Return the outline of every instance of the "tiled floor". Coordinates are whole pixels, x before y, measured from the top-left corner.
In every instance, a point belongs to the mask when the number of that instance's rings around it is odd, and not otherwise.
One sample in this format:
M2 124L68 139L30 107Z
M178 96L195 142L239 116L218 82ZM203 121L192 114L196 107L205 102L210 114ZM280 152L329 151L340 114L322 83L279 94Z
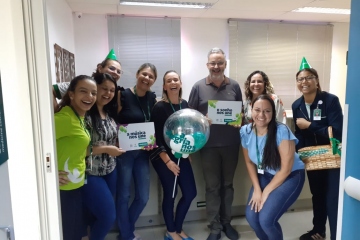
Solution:
M283 215L280 221L283 231L284 236L284 240L298 240L300 235L301 235L312 228L312 211L298 211L294 212L289 212ZM183 227L184 231L190 236L196 240L205 240L209 233L207 227L207 223L204 221L196 221L194 222L186 222ZM164 240L165 226L155 226L157 227L139 228L136 230L136 234L140 235L143 240ZM237 230L241 235L241 240L256 240L257 238L244 217L240 217L232 220L232 224ZM116 240L116 233L110 233L105 240ZM221 240L226 240L227 238L223 233ZM329 229L327 225L327 231L326 235L329 236Z

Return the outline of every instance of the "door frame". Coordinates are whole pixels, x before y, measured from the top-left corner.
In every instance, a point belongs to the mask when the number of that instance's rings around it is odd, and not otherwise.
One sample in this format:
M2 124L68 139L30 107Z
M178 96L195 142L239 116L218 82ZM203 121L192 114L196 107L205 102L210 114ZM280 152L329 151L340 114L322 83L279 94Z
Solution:
M2 77L5 118L9 153L8 168L15 238L20 239L27 239L30 235L32 239L51 240L62 239L60 205L56 158L53 109L52 105L50 63L46 16L46 0L3 0L1 5L0 14L1 18L0 25L2 32L7 32L0 39L0 51L4 57L0 58L0 66Z

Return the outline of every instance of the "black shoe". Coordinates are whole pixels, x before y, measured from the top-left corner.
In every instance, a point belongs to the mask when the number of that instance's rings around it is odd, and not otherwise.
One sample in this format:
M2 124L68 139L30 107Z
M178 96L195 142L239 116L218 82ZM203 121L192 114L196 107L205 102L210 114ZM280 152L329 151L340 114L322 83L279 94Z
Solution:
M317 240L325 239L326 236L325 232L321 233L316 232L315 230L312 230L300 236L299 240L312 240L316 239Z
M217 233L210 233L206 240L219 240L221 237L221 233L215 234Z
M227 223L223 225L223 230L222 230L225 234L230 240L236 240L240 238L240 234L229 224L231 223Z

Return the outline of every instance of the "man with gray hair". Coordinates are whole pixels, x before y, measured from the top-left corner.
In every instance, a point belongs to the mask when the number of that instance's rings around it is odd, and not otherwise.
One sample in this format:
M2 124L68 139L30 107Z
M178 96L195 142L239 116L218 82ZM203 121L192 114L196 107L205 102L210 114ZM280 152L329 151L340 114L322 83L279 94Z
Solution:
M233 180L238 160L240 141L240 137L239 130L233 126L212 124L210 127L210 136L208 142L200 151L203 171L206 187L206 206L207 218L210 223L209 227L211 230L207 240L217 240L221 238L221 231L224 231L225 235L231 240L235 240L239 238L239 233L230 225L231 219L231 209L234 195ZM242 101L242 95L239 84L235 81L225 76L224 73L227 63L225 53L220 48L212 48L208 54L208 58L207 67L209 71L209 75L195 83L191 91L188 102L190 107L199 111L203 114L207 116L208 108L208 100L233 101Z

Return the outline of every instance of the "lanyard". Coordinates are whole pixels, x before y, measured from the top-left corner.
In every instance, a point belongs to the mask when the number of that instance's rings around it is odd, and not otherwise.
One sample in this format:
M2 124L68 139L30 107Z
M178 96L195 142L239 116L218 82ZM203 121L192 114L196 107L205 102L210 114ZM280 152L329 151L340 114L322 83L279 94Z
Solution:
M145 122L149 122L151 117L150 108L148 98L147 101L147 107L149 119L147 119L146 115L141 105L139 98L137 94L136 88L136 84L134 87L134 93L136 97L140 107L142 111L144 116Z
M172 109L173 109L174 113L176 112L176 111L169 98L168 99L168 100ZM180 109L179 110L183 109L181 107L181 102L179 102L179 105Z
M258 145L258 141L257 130L255 126L256 143L256 148L257 160L258 164L257 165L258 169L263 169L262 166L262 161L260 161L260 154Z
M90 139L91 142L91 140L89 132L85 126L83 121L82 121L80 117L73 107L71 106L70 106L73 111L78 119L80 123L81 127L82 127L86 134Z

